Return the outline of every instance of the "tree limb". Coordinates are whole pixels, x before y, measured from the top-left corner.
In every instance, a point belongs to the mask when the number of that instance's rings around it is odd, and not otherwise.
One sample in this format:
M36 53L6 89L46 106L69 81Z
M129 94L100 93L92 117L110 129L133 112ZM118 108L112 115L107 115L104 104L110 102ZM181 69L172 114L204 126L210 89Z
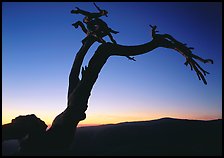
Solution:
M77 124L82 120L86 118L85 112L87 109L89 96L90 98L91 91L96 81L101 70L109 57L114 55L119 56L124 56L126 57L139 55L143 54L148 53L157 48L161 47L175 50L185 57L186 59L185 65L190 64L191 68L195 71L198 76L199 80L203 80L204 84L208 84L207 83L204 75L209 73L202 69L198 63L192 58L194 58L205 63L209 62L213 63L212 59L203 59L191 53L191 48L186 47L186 45L179 42L170 35L166 34L162 35L156 34L155 28L154 30L153 40L144 44L140 45L132 46L127 46L111 43L104 43L99 46L90 60L88 64L89 65L82 69L82 76L81 80L78 78L83 60L89 48L95 41L95 39L88 38L80 50L77 54L70 73L69 82L68 106L62 113L57 116L53 122L51 130L61 131L60 133L66 134L66 128L64 130L60 130L65 127L71 128L76 128ZM70 137L67 139L67 143L69 143Z

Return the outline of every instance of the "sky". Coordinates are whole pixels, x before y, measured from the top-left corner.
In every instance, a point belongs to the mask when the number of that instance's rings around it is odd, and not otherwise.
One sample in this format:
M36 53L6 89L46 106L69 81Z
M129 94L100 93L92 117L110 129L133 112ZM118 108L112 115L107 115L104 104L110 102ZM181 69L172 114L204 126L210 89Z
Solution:
M198 80L196 73L184 65L185 58L173 50L162 48L158 48L146 54L135 56L136 61L131 61L124 57L118 56L113 56L109 58L101 71L92 91L89 99L86 119L80 122L78 126L104 124L135 121L151 120L166 117L203 120L222 119L222 2L96 2L99 6L109 12L108 17L101 17L109 26L120 33L112 35L119 45L137 45L152 41L150 25L157 25L160 34L168 33L178 40L195 48L193 53L204 58L210 58L214 60L214 64L198 63L211 74L205 76L209 85L204 85L202 81ZM76 29L71 24L83 19L82 15L71 14L70 11L76 7L92 12L97 11L92 2L2 2L2 124L9 123L14 118L20 115L34 114L50 126L55 117L66 108L68 84L68 78L75 55L81 47L81 40L86 36L80 28ZM100 43L95 43L89 50L82 65L86 66ZM105 41L110 42L109 37L104 37Z

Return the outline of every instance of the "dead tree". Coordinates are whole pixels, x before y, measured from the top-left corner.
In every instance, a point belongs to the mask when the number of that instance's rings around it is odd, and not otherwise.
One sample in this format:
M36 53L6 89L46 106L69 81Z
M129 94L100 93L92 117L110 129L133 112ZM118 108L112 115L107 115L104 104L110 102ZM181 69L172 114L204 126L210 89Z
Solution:
M91 46L97 39L93 36L89 36L79 51L76 55L71 71L69 78L68 99L67 108L59 115L56 118L53 122L51 129L57 128L61 128L66 125L71 127L76 128L77 124L86 117L85 112L88 106L88 100L91 94L91 91L95 83L102 68L110 56L134 56L143 54L148 53L152 51L157 48L161 47L171 49L180 53L185 57L188 63L192 66L192 70L194 69L198 76L203 80L204 84L207 84L206 80L204 76L208 72L201 68L197 62L192 58L194 58L205 63L209 62L213 63L212 59L203 59L191 53L190 49L183 44L179 42L170 35L167 34L161 35L154 33L155 29L152 29L153 38L151 41L144 44L133 46L127 46L111 43L104 43L99 46L90 60L87 66L81 68L84 57ZM81 79L79 78L80 70L82 75ZM64 135L68 132L65 128ZM71 143L69 139L67 143ZM61 136L64 133L60 133Z
M168 34L156 34L156 26L152 26L152 40L144 44L133 46L126 46L108 42L104 43L99 46L90 60L87 66L82 67L83 60L90 47L97 41L96 37L92 36L87 36L82 46L76 55L73 63L69 77L69 81L67 101L67 106L64 111L55 118L50 129L46 131L45 135L37 139L27 139L27 142L32 142L24 147L22 147L23 151L30 151L30 148L34 151L30 152L24 152L24 155L58 155L58 151L62 151L61 154L68 149L74 139L75 132L77 127L78 123L86 118L85 112L88 106L88 100L91 94L91 91L95 83L102 68L107 61L110 56L135 56L151 52L152 51L157 48L166 48L171 49L178 52L186 58L185 65L190 64L191 68L195 71L199 78L203 80L204 84L207 84L206 80L204 75L208 74L208 72L201 68L201 66L192 58L194 58L204 63L213 63L212 59L204 59L196 55L191 52L192 48L190 48L178 41ZM78 77L81 72L81 78Z

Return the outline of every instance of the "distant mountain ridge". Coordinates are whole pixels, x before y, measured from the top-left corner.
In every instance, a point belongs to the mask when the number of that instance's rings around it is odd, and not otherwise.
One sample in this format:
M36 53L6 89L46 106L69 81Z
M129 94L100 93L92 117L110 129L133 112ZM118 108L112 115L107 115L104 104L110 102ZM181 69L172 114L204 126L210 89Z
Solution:
M76 136L74 142L72 146L71 155L79 155L102 156L106 155L107 156L164 156L169 155L176 156L180 155L181 156L209 156L207 155L213 156L222 155L222 119L213 120L209 121L193 120L184 119L164 118L155 120L145 121L125 122L121 123L87 127L80 127L77 129Z
M121 123L77 128L74 141L69 150L65 155L70 156L222 156L222 119L212 120L208 121L166 118L162 118L157 120L145 121L123 122ZM2 155L11 155L19 149L19 144L18 140L10 140L2 143Z

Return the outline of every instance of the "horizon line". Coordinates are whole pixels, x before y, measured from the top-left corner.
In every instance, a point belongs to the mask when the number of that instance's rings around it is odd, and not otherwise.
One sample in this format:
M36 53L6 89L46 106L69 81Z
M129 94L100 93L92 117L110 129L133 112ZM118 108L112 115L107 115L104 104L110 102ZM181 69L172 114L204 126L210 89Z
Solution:
M139 120L129 121L125 121L110 123L78 123L77 128L84 127L92 127L106 125L114 125L123 123L136 122L142 122L151 121L163 119L172 119L185 120L200 121L207 121L222 120L222 116L221 118L204 119L190 118L185 118L169 117L160 117L162 118L158 118L146 120ZM53 124L47 124L47 129L45 130L48 130L51 126ZM3 125L10 124L8 123L3 123L5 124L1 124Z
M209 121L222 120L222 118L208 119L195 119L183 118L167 117L160 117L162 118L148 120L134 121L126 121L115 123L96 124L92 123L93 124L89 123L91 124L83 123L85 124L79 123L77 126L77 128L84 127L94 127L108 125L114 125L123 123L138 122L144 122L157 120L166 119L173 119L182 120L201 121ZM48 130L51 126L51 125L50 123L47 128Z

